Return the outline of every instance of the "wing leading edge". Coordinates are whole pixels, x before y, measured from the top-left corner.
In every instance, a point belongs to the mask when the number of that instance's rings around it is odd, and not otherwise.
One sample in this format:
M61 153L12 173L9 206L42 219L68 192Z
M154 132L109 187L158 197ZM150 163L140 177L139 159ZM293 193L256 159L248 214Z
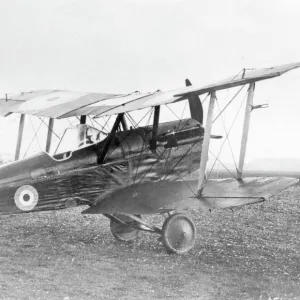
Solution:
M205 86L190 86L175 90L164 92L159 91L152 93L133 93L128 95L101 93L90 93L55 90L42 90L6 96L5 98L0 99L0 116L5 116L11 113L27 114L52 118L64 118L83 115L91 115L97 117L112 115L175 102L187 99L192 95L199 95L250 83L276 77L296 68L300 67L300 63L293 63L274 67L252 70L244 69L238 74L225 80Z
M187 88L184 92L178 93L174 96L185 96L191 94L201 95L208 92L221 90L247 84L253 82L274 78L279 76L287 72L300 67L300 62L294 63L276 66L277 67L273 67L258 69L244 69L236 75L225 80L209 85L202 87L193 87Z

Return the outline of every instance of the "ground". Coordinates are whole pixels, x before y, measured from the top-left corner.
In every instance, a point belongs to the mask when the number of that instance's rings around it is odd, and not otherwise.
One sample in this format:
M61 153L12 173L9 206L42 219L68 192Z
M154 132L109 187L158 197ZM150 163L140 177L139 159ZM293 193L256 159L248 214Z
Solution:
M109 221L104 216L90 215L80 215L81 208L53 212L33 213L0 217L0 299L70 299L203 299L300 299L300 187L296 186L288 189L276 197L262 204L246 206L236 210L219 210L203 215L195 210L188 212L195 222L198 236L194 249L184 256L169 255L158 241L156 235L142 233L141 238L133 243L123 244L115 241L109 231ZM160 223L161 217L153 217L153 223Z

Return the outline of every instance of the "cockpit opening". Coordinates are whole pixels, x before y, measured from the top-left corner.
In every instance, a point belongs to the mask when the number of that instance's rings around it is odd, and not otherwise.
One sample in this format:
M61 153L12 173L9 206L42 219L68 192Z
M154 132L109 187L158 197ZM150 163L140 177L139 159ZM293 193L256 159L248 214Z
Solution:
M53 155L54 156L69 152L72 152L82 148L84 148L93 144L100 142L106 138L108 134L100 130L85 124L79 124L73 127L69 128L65 130L55 151Z

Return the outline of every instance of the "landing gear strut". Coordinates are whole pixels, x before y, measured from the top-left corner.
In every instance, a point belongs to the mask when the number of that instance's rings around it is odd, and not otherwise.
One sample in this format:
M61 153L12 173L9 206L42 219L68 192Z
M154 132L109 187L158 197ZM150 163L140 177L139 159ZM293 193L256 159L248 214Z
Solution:
M139 236L140 229L136 228L138 224L137 222L128 216L124 215L111 215L110 218L110 229L113 236L116 240L123 242L127 242L131 241L135 239Z

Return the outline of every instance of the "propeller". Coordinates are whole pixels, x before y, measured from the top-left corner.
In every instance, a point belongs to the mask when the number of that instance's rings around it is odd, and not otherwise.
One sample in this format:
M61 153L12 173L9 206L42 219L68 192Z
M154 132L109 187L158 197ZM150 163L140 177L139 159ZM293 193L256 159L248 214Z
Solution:
M188 96L189 106L190 108L191 118L197 120L203 127L203 107L200 98L196 95L192 95L192 94ZM218 135L214 135L212 134L210 138L213 139L222 139L223 137L224 136ZM192 85L189 79L187 79L185 80L186 86L190 86Z
M203 124L203 109L202 104L200 98L196 95L192 95L192 94L187 97L188 98L191 116L191 118L197 120L202 126ZM185 80L186 86L190 86L192 85L189 79L187 79Z

